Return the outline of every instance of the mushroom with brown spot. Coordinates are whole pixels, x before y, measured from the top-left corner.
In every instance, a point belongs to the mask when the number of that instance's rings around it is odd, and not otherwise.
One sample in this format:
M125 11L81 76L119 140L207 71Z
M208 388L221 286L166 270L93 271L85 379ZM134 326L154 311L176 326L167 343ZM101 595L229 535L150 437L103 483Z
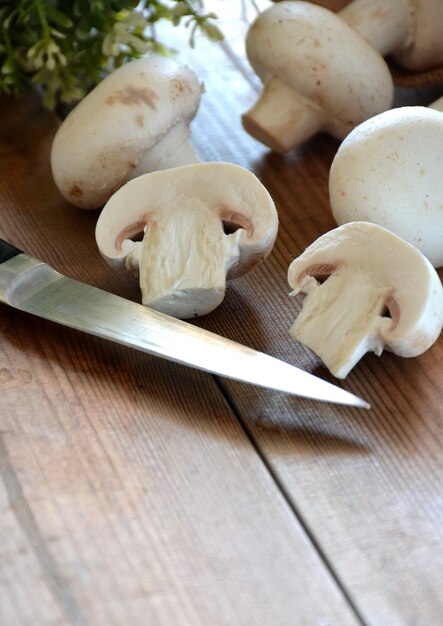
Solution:
M139 275L143 304L176 317L185 319L209 313L224 300L227 279L234 278L250 270L268 256L274 244L278 227L278 217L272 198L256 176L242 167L226 163L200 163L142 175L126 184L112 196L101 212L96 227L96 241L102 256L113 266L123 266Z
M197 111L203 86L191 68L170 58L158 56L151 56L127 63L110 74L101 82L73 109L60 126L54 138L51 153L51 167L55 182L62 195L72 204L85 209L102 207L115 191L129 180L144 173L196 162L199 160L189 141L189 126Z
M414 357L426 351L439 337L443 324L443 287L436 271L425 257L415 247L380 226L365 222L356 222L343 225L321 236L289 265L288 281L293 290L292 294L306 293L302 308L290 331L291 335L317 354L334 376L343 379L362 357L370 350L379 356L385 348L400 356Z
M285 153L316 133L323 130L340 139L346 136L353 128L364 120L391 107L393 99L393 80L384 59L358 33L332 12L322 7L306 2L289 0L273 5L261 13L249 28L246 41L247 56L253 68L264 83L264 90L255 104L242 118L245 129L254 137L277 152Z

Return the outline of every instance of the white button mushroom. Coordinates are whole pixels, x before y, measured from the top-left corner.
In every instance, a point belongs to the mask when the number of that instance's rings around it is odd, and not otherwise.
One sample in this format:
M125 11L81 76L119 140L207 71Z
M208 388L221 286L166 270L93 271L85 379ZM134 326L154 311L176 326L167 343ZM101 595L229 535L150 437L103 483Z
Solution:
M187 66L172 59L159 56L152 56L127 63L110 74L89 93L72 111L63 122L54 137L51 154L51 164L54 180L61 193L70 203L82 208L97 208L102 206L116 190L129 180L143 173L199 161L188 140L190 123L196 113L199 104L202 86L194 72Z
M201 163L143 175L129 182L112 196L101 212L96 229L96 241L101 254L113 266L123 265L139 274L143 304L176 317L185 318L206 314L218 306L225 296L226 279L238 277L266 258L272 249L277 234L278 224L277 212L270 195L255 175L242 167L226 163ZM144 233L142 242L135 240L140 233Z
M425 107L401 107L380 114L364 122L351 132L339 147L331 166L329 180L330 204L337 224L360 220L376 223L388 229L417 247L435 267L443 266L443 113Z
M443 64L443 2L439 0L353 0L339 13L340 17L361 34L383 56L390 54L398 64L407 69L415 71L426 70Z
M428 349L439 337L443 324L443 288L437 273L426 258L413 246L378 225L362 222L345 224L320 237L290 264L287 278L294 294L307 293L302 309L290 331L292 336L306 345L320 357L332 374L343 379L367 351L372 351L379 356L385 348L402 357L414 357Z
M301 1L284 1L272 6L259 15L248 31L246 43L247 56L252 66L265 85L264 90L258 101L242 118L245 129L255 138L278 152L285 153L320 130L325 130L341 140L353 128L364 120L391 107L393 99L393 81L385 61L359 34L336 15L325 8Z

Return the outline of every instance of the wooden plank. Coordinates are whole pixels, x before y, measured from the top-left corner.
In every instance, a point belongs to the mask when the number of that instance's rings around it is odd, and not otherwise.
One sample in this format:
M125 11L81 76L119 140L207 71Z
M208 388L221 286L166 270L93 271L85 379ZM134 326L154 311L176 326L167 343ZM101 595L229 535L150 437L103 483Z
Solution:
M146 356L0 306L0 381L2 395L0 417L0 490L2 549L0 584L0 623L5 626L50 625L204 625L245 624L359 624L359 620L302 527L211 376ZM57 193L49 171L49 149L57 124L55 118L42 110L37 97L32 95L17 102L1 99L0 138L0 235L74 277L133 299L139 298L135 281L113 274L100 258L94 243L95 212L82 212L68 206ZM215 119L200 127L208 135L219 132Z
M428 353L415 359L401 359L387 353L380 358L368 354L342 385L370 401L374 408L367 413L278 396L230 382L223 385L243 423L325 559L367 624L439 624L443 610L443 524L443 444L441 431L443 342L441 338ZM302 303L288 297L286 274L289 262L319 235L335 226L328 203L328 171L338 144L327 136L318 136L284 158L270 152L243 133L239 117L254 98L254 76L240 77L239 68L246 68L244 58L232 59L232 50L238 55L242 43L229 40L228 60L224 64L220 55L214 63L218 75L209 72L202 54L186 55L191 65L202 73L207 89L194 130L194 139L204 159L220 158L247 166L260 177L276 201L280 217L280 231L275 250L264 266L231 284L223 307L200 321L203 326L249 344L332 380L317 358L288 336L288 331ZM439 91L434 88L417 90L397 89L396 104L429 104ZM213 130L208 142L199 130L199 124L212 118Z

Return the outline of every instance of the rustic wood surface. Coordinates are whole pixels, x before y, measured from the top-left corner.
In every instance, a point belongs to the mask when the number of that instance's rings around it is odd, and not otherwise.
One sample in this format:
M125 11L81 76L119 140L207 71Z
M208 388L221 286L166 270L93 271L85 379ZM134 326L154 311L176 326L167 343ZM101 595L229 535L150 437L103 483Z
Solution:
M54 625L105 626L286 625L438 625L443 623L443 430L442 339L424 355L411 361L388 354L366 356L341 385L371 402L370 412L316 403L211 376L87 336L0 306L0 489L2 556L0 566L0 622L1 626ZM206 92L193 126L192 140L204 161L223 160L251 168L268 188L279 210L280 230L275 249L264 265L229 285L227 297L218 310L194 323L332 379L316 358L287 334L301 303L288 297L286 274L289 262L320 234L335 226L329 209L327 185L329 167L338 145L331 137L318 136L286 157L273 154L241 130L240 115L252 102L260 86L244 58L242 41L249 14L226 19L227 38L220 46L199 41L196 50L184 49L181 55L205 81ZM99 256L93 239L97 212L83 212L69 206L54 188L48 154L58 122L32 94L17 101L0 98L0 235L68 275L133 300L140 298L135 281L112 273ZM438 92L398 90L396 104L428 104Z

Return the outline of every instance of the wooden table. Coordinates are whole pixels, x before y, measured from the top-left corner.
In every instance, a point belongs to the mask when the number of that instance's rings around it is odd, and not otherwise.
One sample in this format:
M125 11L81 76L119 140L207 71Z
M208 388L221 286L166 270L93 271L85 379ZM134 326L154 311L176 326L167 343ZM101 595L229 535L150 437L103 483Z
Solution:
M1 514L0 625L5 626L45 625L108 626L216 626L443 625L443 344L441 340L423 356L408 360L389 354L366 356L341 385L368 400L374 408L363 411L307 401L213 376L117 346L0 306L0 498ZM289 262L319 235L335 226L329 207L327 187L329 167L338 145L331 137L320 135L285 157L272 153L241 130L240 115L254 100L259 84L243 57L242 39L245 23L229 22L233 36L220 46L199 41L196 49L181 53L205 82L206 92L193 127L192 139L203 160L224 160L248 167L261 178L276 202L280 218L279 236L273 253L262 267L230 284L224 304L195 323L332 380L317 358L287 335L301 302L288 297L286 274ZM18 101L0 99L0 235L68 275L133 300L140 299L136 281L112 273L99 256L93 239L97 212L83 212L69 206L58 193L51 178L48 153L59 121L41 107L38 96L30 95ZM428 90L401 90L396 102L428 104L434 95Z

